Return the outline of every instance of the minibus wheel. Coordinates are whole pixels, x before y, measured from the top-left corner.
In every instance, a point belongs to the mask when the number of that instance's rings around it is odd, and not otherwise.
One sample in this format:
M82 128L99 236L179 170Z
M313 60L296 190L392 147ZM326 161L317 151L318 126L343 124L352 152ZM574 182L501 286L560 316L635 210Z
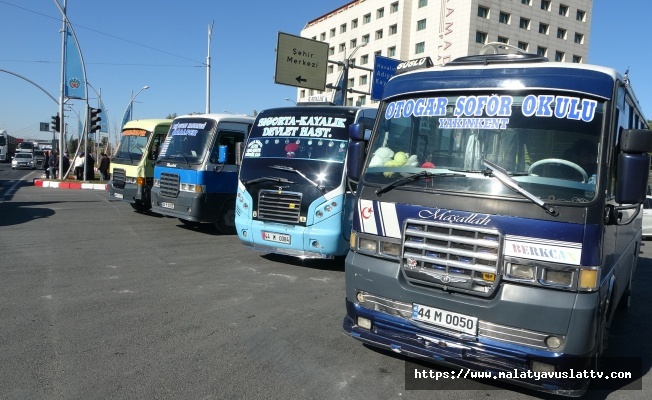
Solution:
M235 200L231 199L224 204L216 222L214 224L218 231L226 235L231 235L236 234L235 219Z

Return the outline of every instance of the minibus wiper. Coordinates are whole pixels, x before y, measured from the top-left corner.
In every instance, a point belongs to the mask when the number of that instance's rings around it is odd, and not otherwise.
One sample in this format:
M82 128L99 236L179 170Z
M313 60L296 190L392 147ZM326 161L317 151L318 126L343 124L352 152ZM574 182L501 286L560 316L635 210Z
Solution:
M179 156L183 157L183 159L186 163L189 168L191 168L191 165L186 157L184 153L181 152L176 155Z
M404 184L421 178L442 177L465 177L465 175L460 173L434 173L427 171L422 171L417 173L404 177L398 179L376 190L376 194L379 196L384 193L387 192L396 187Z
M300 171L294 168L286 166L276 165L272 165L268 167L270 168L287 171L296 173L302 177L307 181L320 190L320 191L323 195L325 192L325 188L310 179L304 174Z
M284 183L292 184L296 182L288 180L284 178L274 177L261 177L253 179L244 181L241 182L245 185L250 185L248 184L264 181L270 181Z
M553 216L558 216L559 214L556 208L547 204L542 200L520 186L516 180L509 176L508 172L499 166L485 159L482 161L483 165L491 170L491 175L495 176L498 180L506 186L522 195L543 209L549 214Z

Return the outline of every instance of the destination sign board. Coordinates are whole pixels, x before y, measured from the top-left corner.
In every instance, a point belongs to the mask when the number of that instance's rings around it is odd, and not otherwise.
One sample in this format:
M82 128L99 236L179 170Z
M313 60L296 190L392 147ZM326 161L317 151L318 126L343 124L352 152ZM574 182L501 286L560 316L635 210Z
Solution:
M314 40L279 32L278 34L276 66L275 71L275 83L323 91L325 90L328 58L328 43Z

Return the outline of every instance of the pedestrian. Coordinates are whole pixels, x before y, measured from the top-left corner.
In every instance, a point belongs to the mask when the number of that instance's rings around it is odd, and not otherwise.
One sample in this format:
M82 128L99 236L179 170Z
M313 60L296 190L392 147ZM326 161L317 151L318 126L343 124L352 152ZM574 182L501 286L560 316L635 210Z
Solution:
M78 152L77 157L74 162L74 169L75 179L80 181L83 180L84 160L84 152Z
M98 170L100 174L100 181L108 180L109 169L110 161L107 155L103 152L102 152L100 156L99 161Z
M57 177L58 162L59 162L56 150L52 150L51 154L50 155L48 163L49 167L49 177L52 179L56 179Z
M95 161L92 155L89 151L86 151L85 159L84 164L85 162L86 175L85 180L94 180L95 176Z
M49 165L50 152L49 151L45 151L45 155L42 167L44 171L45 179L49 179L50 176Z
M64 152L62 160L63 166L62 164L63 169L60 175L60 176L62 179L66 177L66 173L67 174L70 167L70 163L69 156L67 152Z

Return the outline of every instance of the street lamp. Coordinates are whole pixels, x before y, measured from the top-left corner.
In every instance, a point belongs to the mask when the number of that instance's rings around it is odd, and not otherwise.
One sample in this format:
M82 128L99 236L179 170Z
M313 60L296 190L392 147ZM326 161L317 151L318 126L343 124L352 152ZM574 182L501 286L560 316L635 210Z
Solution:
M131 94L131 96L130 101L127 108L126 109L124 114L122 124L122 128L129 121L133 119L133 104L136 97L144 90L149 89L149 86L145 85L147 86L142 87L134 96L133 91L132 89Z
M290 102L294 103L295 107L297 104L298 103L294 100L289 98L285 98L285 100Z

